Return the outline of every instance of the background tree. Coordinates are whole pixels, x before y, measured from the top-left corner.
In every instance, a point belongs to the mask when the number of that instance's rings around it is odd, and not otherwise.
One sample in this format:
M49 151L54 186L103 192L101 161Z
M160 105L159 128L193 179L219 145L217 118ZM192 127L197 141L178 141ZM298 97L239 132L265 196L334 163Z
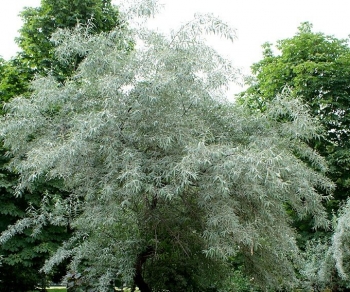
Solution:
M317 227L328 225L322 203L323 197L318 191L329 193L334 185L323 175L327 170L324 160L307 145L307 141L317 138L320 130L316 121L311 118L306 107L285 93L266 106L266 112L252 115L246 108L223 100L223 90L235 77L235 71L230 63L202 41L200 33L215 33L232 40L235 34L226 24L209 15L197 17L170 36L138 27L94 36L84 34L84 27L78 27L74 30L61 30L52 38L60 45L56 52L64 60L78 54L85 57L73 77L62 85L54 76L39 78L33 84L34 91L29 100L18 96L7 105L8 112L3 122L2 135L13 156L10 166L16 168L20 174L19 192L31 187L38 180L62 180L64 188L70 192L70 197L44 196L42 207L31 209L28 216L1 234L0 241L4 242L27 227L37 230L48 222L61 226L72 225L75 234L47 261L42 271L49 272L55 264L67 259L71 260L70 269L81 274L81 282L101 291L109 291L115 280L138 286L144 292L168 289L172 291L204 291L224 289L231 272L226 260L239 254L246 272L264 287L294 287L297 283L295 268L301 263L289 214L284 210L287 203L301 219L309 214ZM151 2L146 1L132 10L136 15L155 10ZM131 39L143 44L130 53L129 44ZM53 200L55 208L47 211L46 202ZM199 281L203 274L207 276L207 281Z
M81 25L89 23L89 33L97 33L114 29L117 25L121 29L121 24L118 20L118 10L111 5L111 1L98 0L84 1L57 1L43 0L39 8L27 8L20 14L24 23L20 31L20 37L16 40L22 50L10 61L0 60L0 98L2 103L20 95L27 97L31 94L30 83L36 74L45 75L49 73L62 83L67 78L82 59L82 56L74 56L69 63L60 63L54 55L54 44L50 40L52 33L59 28L73 27L79 23ZM38 272L48 255L54 251L62 240L67 238L66 228L46 226L41 234L35 238L30 236L32 230L26 230L23 235L14 237L11 241L1 246L0 254L4 255L3 264L0 268L0 291L24 291L32 289L35 285L47 279ZM12 172L5 169L8 159L2 158L1 163L1 180L0 213L1 231L5 230L8 226L24 216L29 206L39 206L42 194L47 190L57 194L66 194L62 191L58 191L56 181L54 186L42 182L29 192L25 192L18 197L14 198L14 188L17 183L17 176ZM1 147L1 155L7 150Z
M60 28L73 28L78 24L83 25L90 24L92 33L99 33L104 31L108 31L121 24L118 20L118 10L111 4L111 0L88 0L84 1L78 0L42 0L40 7L36 8L27 8L20 14L24 23L20 31L20 35L16 40L19 46L22 50L21 56L24 62L37 73L41 75L46 75L49 73L57 78L61 81L64 80L74 71L81 60L81 56L74 56L69 62L62 63L58 61L54 54L54 45L50 39L53 32Z
M56 1L52 0L42 0L40 6L36 8L29 7L24 9L20 15L24 24L20 30L20 35L16 40L21 50L16 57L7 62L2 61L3 70L0 81L0 89L1 99L5 101L12 97L28 93L29 89L29 82L33 79L35 74L45 75L49 72L61 81L65 80L77 66L81 60L81 56L76 56L67 62L63 64L58 61L54 54L54 49L55 45L50 40L52 33L59 28L72 28L78 24L82 25L90 23L92 33L99 33L103 31L109 31L118 25L121 29L122 25L118 20L118 10L111 4L111 0L89 0L85 1L77 0L60 0Z
M10 60L6 61L2 59L1 64L0 87L1 106L5 102L14 97L20 95L29 95L29 86L30 82L34 77L34 71L25 61L22 57L20 52L18 55ZM3 105L1 108L1 113L3 113Z
M276 47L279 51L274 54L272 44L264 44L263 59L252 66L253 75L248 81L249 88L244 92L240 94L239 101L254 110L265 111L266 103L275 98L276 94L282 91L286 86L292 89L294 95L299 97L310 106L311 114L319 119L327 133L323 138L308 142L311 146L325 157L330 167L328 175L337 185L332 199L326 203L330 219L350 195L350 178L349 174L350 150L349 138L350 118L349 108L350 102L350 89L349 85L350 75L350 48L347 40L340 40L332 36L328 36L321 33L312 32L312 25L308 23L302 23L294 37L278 41ZM321 235L314 232L307 220L295 223L302 235L303 246L308 239ZM331 233L327 232L329 237Z
M348 40L340 40L333 37L311 31L312 25L304 22L299 28L298 32L293 38L282 40L277 43L278 54L273 55L271 44L264 44L264 59L252 66L253 77L248 82L249 88L241 94L240 100L252 108L263 110L267 101L272 99L287 86L292 88L294 94L301 97L310 107L313 115L320 119L327 132L327 136L320 142L314 142L314 146L321 154L326 156L330 164L331 170L329 174L333 181L337 183L337 187L331 207L337 208L340 202L349 196L349 150L349 130L350 125L349 100L350 89L348 83L350 75L350 49L348 45Z

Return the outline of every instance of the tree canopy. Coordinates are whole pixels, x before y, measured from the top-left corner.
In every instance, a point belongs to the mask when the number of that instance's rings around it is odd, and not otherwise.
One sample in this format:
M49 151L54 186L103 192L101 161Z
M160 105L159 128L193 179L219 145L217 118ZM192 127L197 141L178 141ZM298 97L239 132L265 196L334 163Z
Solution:
M51 40L51 36L58 28L73 28L78 24L82 25L90 23L93 33L99 33L103 31L109 31L117 26L121 25L118 16L118 10L111 4L111 0L42 0L40 6L36 8L27 8L20 14L24 23L20 31L20 35L16 40L19 46L22 50L21 56L35 72L41 75L46 75L50 72L62 81L75 70L81 58L77 55L69 62L62 64L56 58L54 52L54 44Z
M323 175L328 170L324 159L308 146L308 141L321 137L321 129L317 121L311 117L309 109L286 91L267 104L264 112L253 114L243 106L232 104L224 99L223 91L235 77L235 71L230 62L206 45L201 36L210 32L234 40L234 30L212 15L199 16L168 36L133 25L132 12L139 17L154 10L154 1L145 1L120 17L130 17L131 28L93 35L86 34L84 26L59 30L52 38L58 45L57 53L61 61L70 60L71 56L85 56L75 73L63 84L51 75L34 80L31 98L18 97L7 103L1 134L12 158L9 168L18 170L20 177L17 194L29 189L39 180L62 182L61 188L71 195L65 198L46 191L40 208L31 208L26 217L1 234L0 242L5 242L14 235L29 227L33 228L35 236L47 223L74 228L74 234L45 264L43 271L48 272L57 264L68 258L72 273L80 273L83 283L107 292L116 281L138 286L142 292L167 290L174 291L226 291L230 289L227 281L232 272L227 259L240 255L247 274L263 287L292 287L297 284L296 271L301 262L290 217L285 206L290 206L300 219L311 215L316 227L329 225L322 202L333 189L333 183ZM135 49L130 51L130 40L136 43Z
M349 101L350 89L349 85L350 73L350 52L349 41L340 39L321 33L313 32L311 23L302 23L295 36L278 41L276 47L278 51L274 54L272 44L267 44L263 46L264 51L262 60L252 66L253 76L248 79L249 88L239 96L239 101L254 111L264 112L267 103L286 87L290 88L295 96L300 97L310 108L310 113L320 121L326 132L323 138L307 142L311 147L325 157L330 168L327 175L337 185L332 199L326 203L330 219L339 211L340 217L335 225L334 229L327 230L327 238L323 243L315 244L313 249L308 249L311 263L307 264L308 275L313 279L314 283L331 286L338 286L337 280L344 277L346 268L341 262L343 257L347 257L347 232L345 227L349 212L346 202L350 195L349 186L350 179L349 174L350 149L349 140L350 117L349 112ZM309 227L308 220L296 223L303 236L304 240L319 236ZM319 272L317 276L311 272L312 269ZM341 285L346 285L343 281ZM306 244L310 247L310 243Z
M350 49L347 40L340 40L332 36L312 32L312 25L308 23L303 23L294 37L278 41L277 44L278 54L273 54L271 44L264 44L263 60L253 65L252 70L254 77L248 82L250 86L244 94L244 99L251 107L263 109L266 101L273 98L287 86L293 89L294 94L301 97L312 109L312 114L319 117L328 130L328 139L342 146L348 139L349 118L348 103L349 89L347 83L350 73L349 67L350 57Z
M51 35L59 28L74 28L77 24L84 25L88 23L91 28L90 33L99 33L103 31L109 31L117 26L121 29L125 25L119 22L118 11L115 6L111 5L111 0L88 0L84 1L80 0L42 0L40 6L35 8L28 7L23 10L20 15L24 24L19 31L20 34L16 41L21 50L15 57L6 62L2 62L2 66L0 82L0 95L2 101L6 101L12 97L24 94L25 96L30 91L29 84L36 74L43 75L51 74L61 81L68 77L74 71L81 60L81 56L75 56L67 62L63 64L57 60L54 53L55 45L51 40Z

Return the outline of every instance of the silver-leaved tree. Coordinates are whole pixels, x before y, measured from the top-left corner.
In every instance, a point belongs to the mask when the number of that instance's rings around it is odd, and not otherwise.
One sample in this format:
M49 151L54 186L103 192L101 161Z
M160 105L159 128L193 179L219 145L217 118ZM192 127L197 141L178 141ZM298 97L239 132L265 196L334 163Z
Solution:
M7 114L2 123L1 133L13 159L9 167L21 174L16 193L32 187L38 179L53 180L72 195L64 198L44 193L41 209L28 209L28 217L20 221L1 235L1 242L30 227L34 237L45 224L70 226L75 233L50 259L42 269L47 272L63 260L70 260L70 275L76 277L76 284L88 285L97 291L108 291L115 281L139 287L142 292L157 291L223 291L228 288L231 269L228 262L238 256L253 282L266 287L288 287L297 285L296 273L300 260L290 217L286 211L292 209L301 217L313 215L316 227L328 225L321 202L331 191L334 185L323 175L327 169L322 158L307 146L307 141L318 136L320 131L317 121L311 118L306 107L286 92L269 104L266 112L251 114L247 109L224 100L224 91L235 78L236 73L231 64L205 43L202 34L213 33L234 40L234 30L211 15L197 16L171 35L164 35L133 24L132 15L139 19L155 10L154 1L143 1L127 12L129 29L96 35L85 33L88 28L79 26L74 30L59 30L52 39L58 44L57 54L63 62L69 62L78 54L85 57L75 74L63 84L48 76L33 81L33 94L29 99L18 97L6 105ZM136 47L130 50L131 41Z
M350 257L350 248L349 244L350 240L350 228L349 224L350 220L350 200L348 199L340 209L338 216L334 218L334 222L332 230L332 236L330 239L321 241L319 240L313 240L309 242L306 251L305 263L301 271L302 274L313 287L319 290L327 288L331 288L334 292L340 288L338 287L350 288L350 267L349 263Z

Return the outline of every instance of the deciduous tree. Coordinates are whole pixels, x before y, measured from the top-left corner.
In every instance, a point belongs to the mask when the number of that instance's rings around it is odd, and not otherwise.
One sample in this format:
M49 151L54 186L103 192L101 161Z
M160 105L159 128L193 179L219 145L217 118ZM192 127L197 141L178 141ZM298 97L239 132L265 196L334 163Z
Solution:
M330 210L337 210L339 203L349 196L349 140L350 114L348 110L350 90L348 83L350 76L350 48L347 40L340 40L332 36L312 32L312 25L308 23L303 23L294 37L278 41L277 45L278 53L274 54L270 43L264 45L264 56L262 60L252 66L253 77L248 80L249 88L241 94L240 100L251 108L264 111L266 102L272 99L287 86L292 89L293 93L309 105L311 109L311 114L319 119L325 128L327 133L324 140L313 142L313 147L328 159L330 166L329 175L338 186L333 199L328 206Z
M266 112L252 115L246 108L225 101L223 90L236 77L232 64L206 45L201 37L202 33L215 33L232 40L235 32L214 16L206 15L197 17L169 36L134 25L132 18L130 28L93 36L84 34L84 27L56 32L53 39L59 44L57 53L64 61L72 55L81 55L85 58L72 77L63 84L50 75L36 80L33 84L34 91L29 99L18 97L6 105L7 114L3 121L2 135L13 156L10 166L20 172L19 194L39 180L61 180L70 197L44 196L42 207L30 209L29 215L1 234L0 241L5 242L14 235L29 227L37 231L48 222L60 226L71 225L75 233L46 263L42 271L49 272L55 264L69 258L71 271L80 273L80 282L100 291L108 291L115 280L140 287L141 291L207 291L211 288L224 290L231 271L227 265L227 258L241 255L245 270L262 287L294 287L297 283L295 269L301 261L290 217L285 208L287 203L300 218L311 215L316 227L328 225L322 201L334 186L324 175L327 170L325 161L306 144L320 135L320 127L299 100L290 97L287 91L266 105ZM130 11L139 16L154 11L153 1L144 1ZM129 40L135 40L136 48L130 53ZM54 202L54 209L44 207L49 200Z
M309 141L309 145L325 157L331 169L327 174L337 186L333 197L326 205L330 218L338 212L339 207L345 204L350 194L349 184L350 150L349 138L350 116L349 112L350 98L350 49L348 40L342 40L320 33L313 32L311 23L302 23L296 35L291 38L278 41L276 47L279 51L274 54L272 44L264 44L264 50L263 59L252 66L253 75L248 81L249 88L241 94L239 101L255 111L264 112L267 103L286 87L292 88L293 95L300 97L305 103L309 105L313 116L319 119L326 131L326 135L320 139ZM344 269L340 268L341 254L347 257L346 231L344 234L344 225L348 215L347 209L341 210L334 236L331 228L321 234L315 232L310 224L310 219L294 223L301 233L302 245L308 245L307 252L309 260L305 267L305 273L312 283L320 287L346 285L338 276L344 277ZM312 238L318 243L305 243ZM316 239L322 235L328 237L321 240ZM337 261L338 269L334 266ZM333 235L333 246L331 243ZM331 246L329 251L326 250Z

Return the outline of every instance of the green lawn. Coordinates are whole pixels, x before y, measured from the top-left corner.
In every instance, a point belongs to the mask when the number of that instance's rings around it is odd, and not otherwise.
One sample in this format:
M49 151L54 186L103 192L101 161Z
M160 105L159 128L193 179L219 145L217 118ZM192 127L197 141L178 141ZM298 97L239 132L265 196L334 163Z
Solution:
M45 289L48 291L51 292L67 292L67 291L66 287L50 287ZM31 291L34 292L39 292L43 290L34 290L36 291Z

